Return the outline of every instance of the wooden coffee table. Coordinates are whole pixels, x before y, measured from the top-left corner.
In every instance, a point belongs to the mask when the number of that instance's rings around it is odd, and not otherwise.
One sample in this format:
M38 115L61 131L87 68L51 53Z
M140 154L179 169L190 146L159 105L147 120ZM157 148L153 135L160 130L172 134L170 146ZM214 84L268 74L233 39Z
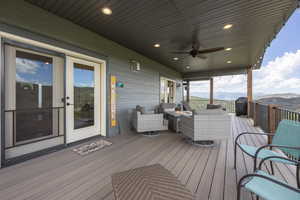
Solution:
M112 175L112 184L116 200L153 200L157 199L172 200L194 200L193 194L187 189L185 187L172 173L159 164L142 167L118 173Z

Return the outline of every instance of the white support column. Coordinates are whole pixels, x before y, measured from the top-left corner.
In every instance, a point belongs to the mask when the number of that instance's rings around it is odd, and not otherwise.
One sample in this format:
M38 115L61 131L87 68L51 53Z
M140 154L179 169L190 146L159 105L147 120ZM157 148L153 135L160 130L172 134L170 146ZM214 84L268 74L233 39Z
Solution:
M38 108L42 108L42 102L43 104L42 99L43 92L42 94L43 91L42 88L43 90L42 85L43 84L38 84Z

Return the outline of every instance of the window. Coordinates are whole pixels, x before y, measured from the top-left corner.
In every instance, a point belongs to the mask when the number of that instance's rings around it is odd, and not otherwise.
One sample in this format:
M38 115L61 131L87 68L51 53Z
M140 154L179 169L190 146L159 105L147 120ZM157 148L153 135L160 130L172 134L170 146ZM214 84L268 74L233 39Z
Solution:
M160 79L160 103L175 103L176 93L176 82L172 80L162 77Z

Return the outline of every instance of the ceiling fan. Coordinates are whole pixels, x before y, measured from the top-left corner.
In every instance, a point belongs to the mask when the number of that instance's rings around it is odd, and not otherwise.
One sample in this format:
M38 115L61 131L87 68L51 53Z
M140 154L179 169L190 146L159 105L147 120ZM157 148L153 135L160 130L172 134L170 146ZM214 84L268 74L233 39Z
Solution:
M202 59L206 59L206 56L202 55L203 54L213 53L215 52L222 51L226 48L222 47L220 47L205 49L199 50L199 48L195 47L200 45L194 45L193 43L192 48L192 50L188 51L178 51L172 52L170 53L177 54L186 54L190 55L195 58L196 57L198 57Z

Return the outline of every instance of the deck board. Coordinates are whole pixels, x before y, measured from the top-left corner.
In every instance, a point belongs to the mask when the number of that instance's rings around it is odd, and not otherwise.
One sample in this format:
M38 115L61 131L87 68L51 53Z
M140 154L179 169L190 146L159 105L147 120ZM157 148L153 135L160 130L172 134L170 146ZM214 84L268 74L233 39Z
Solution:
M227 140L217 142L217 147L211 148L206 148L194 146L185 142L179 134L171 133L166 132L157 137L150 138L139 135L122 135L107 139L113 143L113 145L104 149L85 156L81 156L76 154L72 151L73 147L68 148L16 165L6 168L0 170L0 192L1 200L37 200L41 199L58 200L62 199L66 200L70 199L74 200L113 200L114 196L111 184L111 174L133 168L158 163L162 164L181 180L186 187L196 194L197 199L226 200L232 200L236 199L236 184L240 177L247 173L252 172L252 159L246 156L239 151L237 160L238 164L237 170L233 170L233 153L234 137L241 132L245 131L256 132L262 132L259 128L252 126L252 121L246 118L232 116L232 137ZM282 179L295 186L295 176L294 169L281 164L275 164L275 174ZM241 141L246 144L259 146L267 143L266 137L258 136L246 136ZM254 199L253 195L243 192L243 199ZM269 166L265 165L265 169L269 170Z

